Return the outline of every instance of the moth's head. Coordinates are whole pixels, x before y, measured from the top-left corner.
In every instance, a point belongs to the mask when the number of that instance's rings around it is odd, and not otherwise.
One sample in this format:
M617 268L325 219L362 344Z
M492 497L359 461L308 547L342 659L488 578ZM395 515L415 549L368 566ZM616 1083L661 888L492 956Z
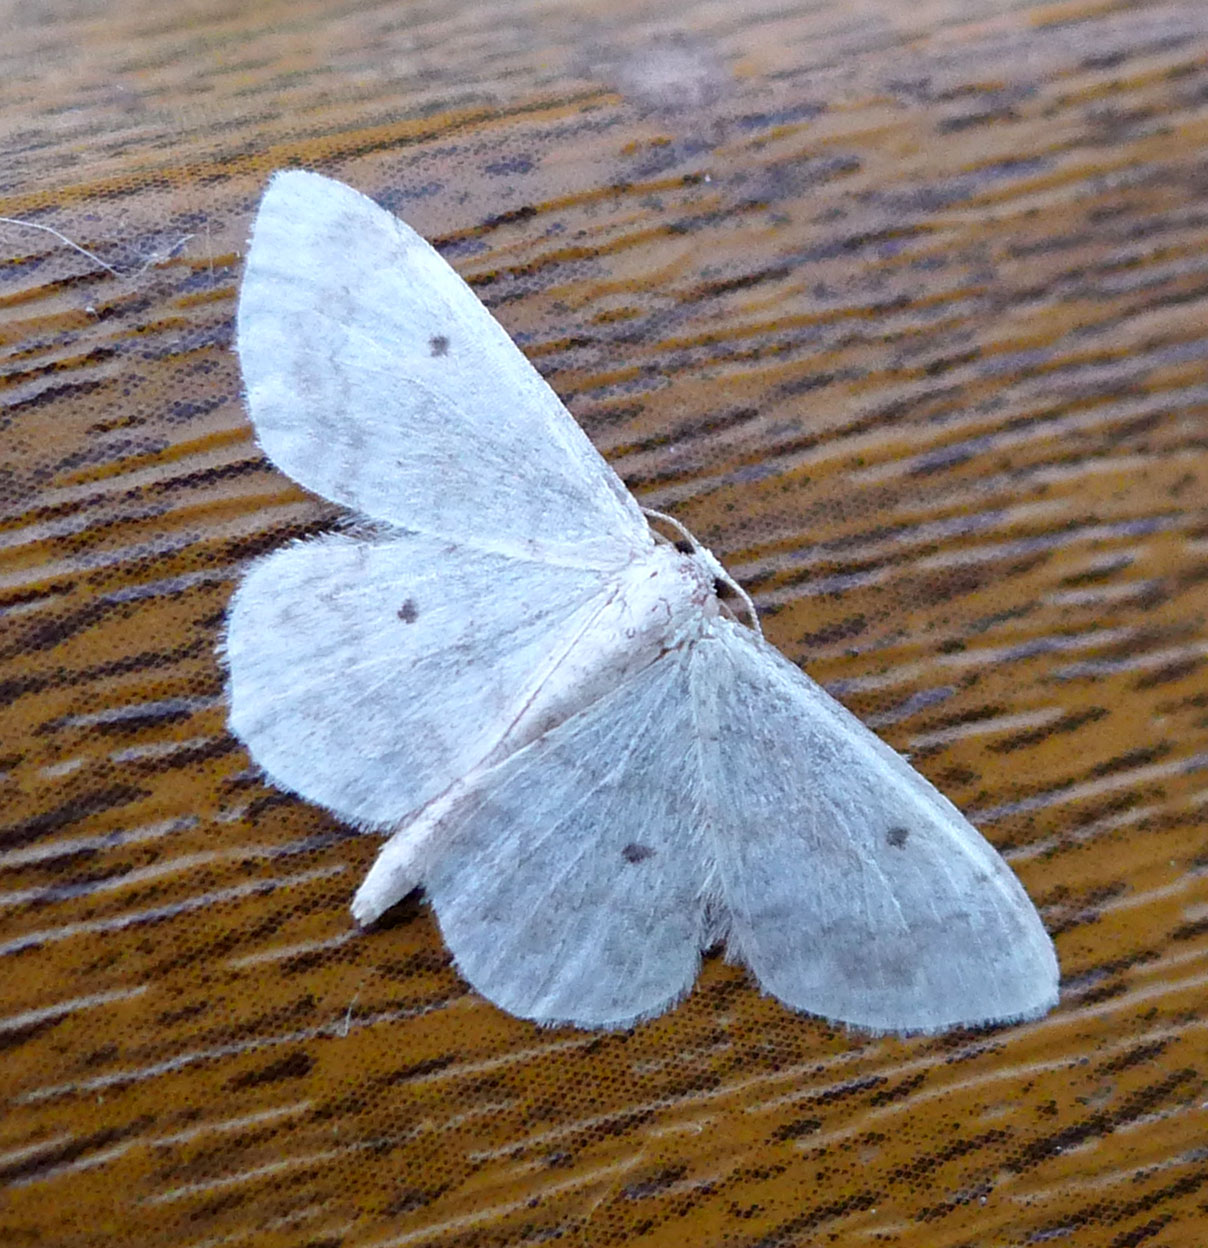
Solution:
M704 548L698 545L684 549L686 543L677 542L657 545L653 566L656 576L663 581L664 592L668 592L670 599L681 603L692 612L709 619L714 618L720 611L716 590L714 567L720 567L715 558Z
M680 522L662 513L648 509L643 509L648 519L665 522L679 533L678 540L673 540L654 529L657 544L654 567L674 568L682 583L680 598L696 610L699 619L711 619L724 612L729 617L736 618L731 603L722 603L721 598L739 599L745 609L750 626L761 635L757 614L752 600L709 549L700 544Z
M725 585L730 584L731 578L715 555L706 547L698 545L694 553L694 557L706 570L713 582Z
M740 618L735 614L736 606L740 615L745 611L747 621L754 630L761 633L754 604L739 584L711 551L693 539L692 544L676 542L675 549L690 565L689 575L693 582L693 602L703 609L708 619L722 613L732 618Z

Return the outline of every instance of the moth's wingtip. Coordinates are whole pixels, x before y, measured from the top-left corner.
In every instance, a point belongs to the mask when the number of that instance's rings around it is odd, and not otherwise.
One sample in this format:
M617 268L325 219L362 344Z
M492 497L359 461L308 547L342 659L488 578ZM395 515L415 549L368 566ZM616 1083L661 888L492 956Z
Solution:
M271 173L268 180L268 187L287 188L290 184L301 185L307 182L317 182L332 184L336 181L316 171L295 167L286 167L275 170Z
M360 193L337 180L313 170L293 167L276 169L270 175L261 198L258 220L263 220L267 206L269 217L282 211L296 213L299 205L304 205L310 213L321 211L327 204L339 204L364 198Z

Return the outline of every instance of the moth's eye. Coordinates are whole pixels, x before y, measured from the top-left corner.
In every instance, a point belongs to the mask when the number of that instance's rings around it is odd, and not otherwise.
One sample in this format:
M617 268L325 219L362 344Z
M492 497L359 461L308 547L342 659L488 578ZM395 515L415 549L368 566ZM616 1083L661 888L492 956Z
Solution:
M731 586L717 577L713 577L713 591L715 595L720 598L731 598L735 596Z
M674 543L675 547L680 554L690 555L694 553L694 549L691 543L681 538Z

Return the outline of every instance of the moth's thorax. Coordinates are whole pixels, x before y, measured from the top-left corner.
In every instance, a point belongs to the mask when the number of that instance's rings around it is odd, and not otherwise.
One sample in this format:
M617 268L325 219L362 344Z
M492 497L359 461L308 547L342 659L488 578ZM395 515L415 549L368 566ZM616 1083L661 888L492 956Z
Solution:
M598 610L556 662L495 755L495 760L528 743L617 687L620 682L676 647L694 641L708 629L721 610L714 588L714 575L703 550L686 555L670 544L660 544L626 563L609 583Z

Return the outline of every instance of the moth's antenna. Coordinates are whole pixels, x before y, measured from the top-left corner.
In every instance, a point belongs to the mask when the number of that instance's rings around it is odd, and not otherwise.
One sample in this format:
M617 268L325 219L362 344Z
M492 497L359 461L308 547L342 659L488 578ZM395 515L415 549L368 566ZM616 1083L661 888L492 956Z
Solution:
M762 639L763 635L756 608L752 599L742 586L735 580L708 549L703 547L683 524L673 517L653 509L641 507L643 514L647 517L665 522L678 532L690 545L695 553L703 555L713 575L729 586L744 603L750 618L751 627Z
M744 604L749 615L750 625L761 639L763 635L757 611L752 599L745 589L730 575L720 563L714 559L715 572L736 594Z
M680 522L672 516L652 509L642 507L641 510L646 517L655 519L665 522L677 531L692 547L695 552L700 549L700 545L688 529Z

